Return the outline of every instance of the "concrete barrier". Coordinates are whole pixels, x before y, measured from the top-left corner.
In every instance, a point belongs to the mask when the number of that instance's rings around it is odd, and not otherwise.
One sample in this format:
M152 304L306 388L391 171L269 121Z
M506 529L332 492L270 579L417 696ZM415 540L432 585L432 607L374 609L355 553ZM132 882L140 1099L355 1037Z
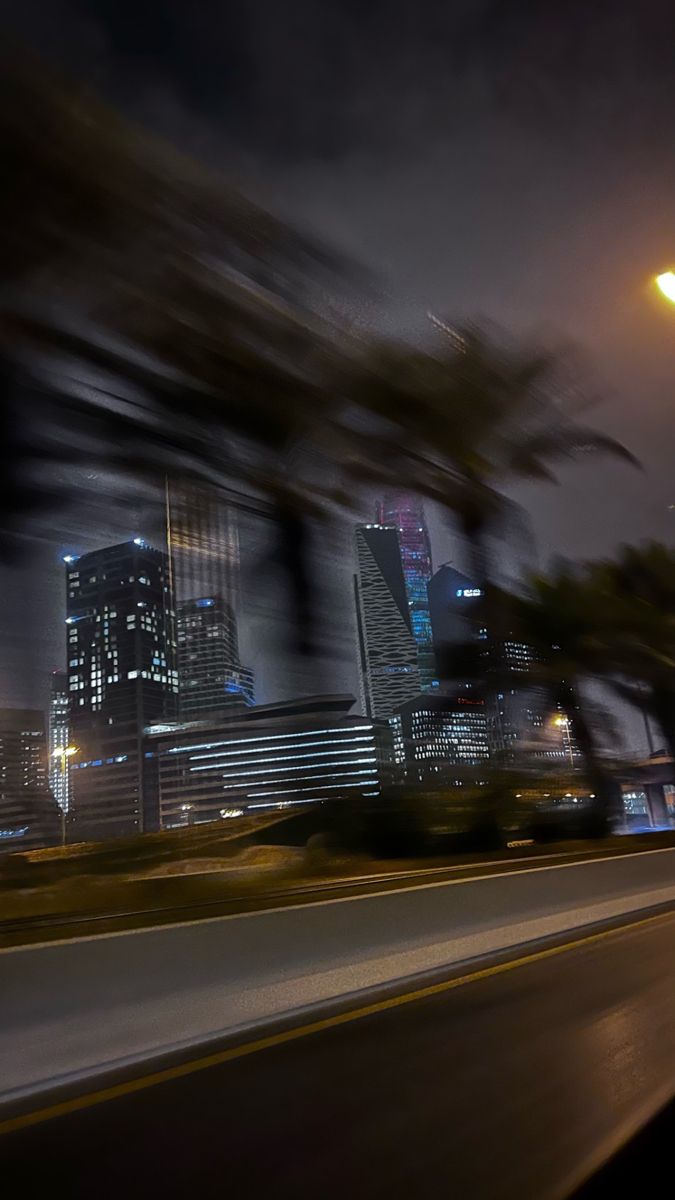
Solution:
M408 888L184 924L0 951L0 1100L8 1101L135 1061L147 1061L183 1046L203 1046L224 1035L415 975L675 899L675 848L571 864L563 863Z

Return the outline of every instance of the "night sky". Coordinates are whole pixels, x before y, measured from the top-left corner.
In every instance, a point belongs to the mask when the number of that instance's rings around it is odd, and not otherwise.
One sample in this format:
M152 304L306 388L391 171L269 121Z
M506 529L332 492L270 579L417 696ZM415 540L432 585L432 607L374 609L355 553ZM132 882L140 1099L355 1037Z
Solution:
M594 421L622 439L643 460L644 472L598 464L567 470L562 488L527 488L519 494L532 515L538 558L608 553L617 543L653 537L673 542L675 503L675 311L654 299L650 276L675 263L675 12L668 0L574 0L553 4L522 0L484 2L257 0L235 5L209 0L98 0L22 0L21 5L0 0L0 22L91 84L126 112L217 167L255 199L366 262L377 274L383 297L380 321L389 331L414 337L425 327L428 308L450 318L483 317L521 333L577 346L587 360L592 389L604 398ZM66 534L59 528L52 543L37 544L31 565L3 575L1 697L5 702L38 700L47 668L61 663L60 573L54 561ZM436 561L463 558L450 533L432 516ZM267 699L293 688L277 668L256 661ZM22 640L22 588L32 592L37 637ZM340 536L337 557L349 604L349 540ZM356 686L350 659L335 665L335 686ZM133 534L123 513L113 533ZM92 529L88 546L105 541Z

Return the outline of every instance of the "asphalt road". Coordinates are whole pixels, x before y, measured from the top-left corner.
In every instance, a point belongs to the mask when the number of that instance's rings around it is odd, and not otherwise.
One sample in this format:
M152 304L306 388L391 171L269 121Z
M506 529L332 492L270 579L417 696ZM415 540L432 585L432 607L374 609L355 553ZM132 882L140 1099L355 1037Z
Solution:
M360 1197L535 1199L568 1195L585 1169L615 1148L675 1087L675 913L592 940L582 940L572 948L475 979L423 999L417 999L269 1047L0 1137L0 1179L15 1181L7 1194L29 1196L49 1193L71 1197L265 1197L321 1200Z

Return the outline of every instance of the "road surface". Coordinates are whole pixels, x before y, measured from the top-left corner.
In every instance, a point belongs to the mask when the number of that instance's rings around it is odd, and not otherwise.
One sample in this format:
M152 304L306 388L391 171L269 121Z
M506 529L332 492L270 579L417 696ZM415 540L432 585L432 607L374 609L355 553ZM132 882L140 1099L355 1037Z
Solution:
M75 1111L3 1134L0 1140L0 1173L15 1181L13 1194L82 1197L265 1197L322 1200L358 1197L535 1200L566 1196L588 1168L610 1152L675 1091L675 913L660 914L596 937L588 936L543 957L530 950L508 967L502 962L424 997L391 996L369 1014L332 1023L277 1044L248 1043L220 1065L183 1067L188 1073L111 1097L105 1092Z
M150 1059L193 1047L203 1054L206 1043L342 999L390 986L406 986L402 981L426 973L451 970L476 957L509 951L538 940L675 901L675 848L577 862L564 858L521 869L469 876L445 875L440 879L418 878L404 887L337 897L320 892L312 902L146 929L0 951L0 1103L12 1103L25 1095L142 1061L145 1070Z

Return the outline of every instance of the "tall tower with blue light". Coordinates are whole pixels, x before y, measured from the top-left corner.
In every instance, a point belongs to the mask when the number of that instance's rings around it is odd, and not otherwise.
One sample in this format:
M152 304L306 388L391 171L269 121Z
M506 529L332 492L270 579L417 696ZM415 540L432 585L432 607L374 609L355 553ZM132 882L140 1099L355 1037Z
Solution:
M439 686L434 653L428 591L428 585L432 575L432 561L430 541L422 502L415 496L405 493L394 493L387 496L378 506L378 516L381 524L396 527L398 531L400 550L412 631L417 646L421 688L423 692L436 691Z

